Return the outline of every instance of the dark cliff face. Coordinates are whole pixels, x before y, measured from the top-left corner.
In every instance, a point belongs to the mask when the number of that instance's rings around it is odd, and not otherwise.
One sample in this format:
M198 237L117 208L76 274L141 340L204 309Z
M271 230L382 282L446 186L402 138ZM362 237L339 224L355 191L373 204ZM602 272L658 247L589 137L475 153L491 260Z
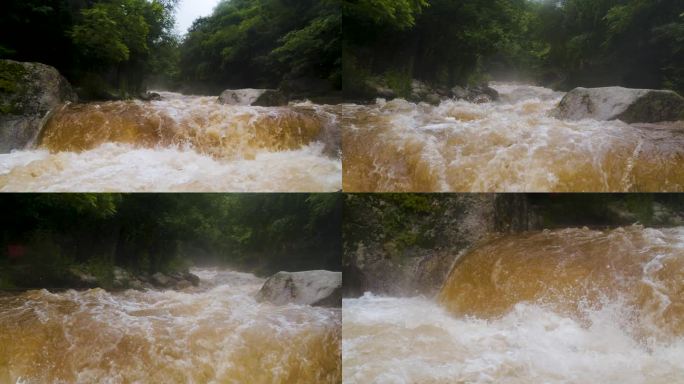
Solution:
M358 296L368 291L379 294L399 295L434 294L440 288L450 269L451 265L461 252L482 240L497 229L496 216L496 196L489 194L439 195L407 194L351 194L346 197L345 204L343 232L344 250L343 257L344 287L346 296Z
M482 243L501 234L566 227L615 227L638 223L649 226L669 226L684 225L684 199L676 195L579 194L351 194L346 196L344 210L343 249L344 296L355 297L367 292L396 296L433 295L438 292L459 256Z

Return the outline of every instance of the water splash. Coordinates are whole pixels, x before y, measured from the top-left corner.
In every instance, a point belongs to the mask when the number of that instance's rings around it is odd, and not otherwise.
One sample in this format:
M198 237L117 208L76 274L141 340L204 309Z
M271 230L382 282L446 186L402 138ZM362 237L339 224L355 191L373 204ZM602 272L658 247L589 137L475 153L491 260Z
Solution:
M340 310L296 305L278 306L257 303L253 296L264 281L249 274L206 269L195 271L202 279L200 287L177 291L131 291L112 293L99 289L53 293L44 290L0 297L0 383L30 382L48 382L76 383L95 382L120 383L141 382L194 383L247 382L253 383L339 382L341 374L340 358L341 318Z
M684 380L684 305L684 228L656 229L634 226L605 231L577 228L502 236L476 248L458 260L437 299L376 297L370 294L343 302L343 379L345 383L570 383L605 382L664 384Z
M341 188L340 142L334 107L306 103L274 108L218 104L215 97L186 96L173 93L163 93L163 100L150 102L126 101L66 105L54 112L37 139L37 147L0 156L0 189L8 191L88 190L93 191L334 191Z
M493 84L501 95L501 102L476 104L458 100L445 100L438 106L411 103L400 99L359 108L353 118L346 122L343 131L344 153L344 189L348 191L451 191L455 192L616 191L683 191L684 184L684 122L630 125L617 121L606 122L590 120L562 121L548 115L564 95L544 88L510 84Z

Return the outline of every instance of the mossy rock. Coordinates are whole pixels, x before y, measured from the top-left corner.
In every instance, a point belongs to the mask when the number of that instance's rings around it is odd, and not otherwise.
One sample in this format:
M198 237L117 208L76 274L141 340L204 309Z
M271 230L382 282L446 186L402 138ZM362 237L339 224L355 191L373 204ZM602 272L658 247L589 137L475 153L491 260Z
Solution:
M16 62L2 60L0 63L0 114L4 115L11 114L18 114L22 112L22 107L21 100L17 100L19 95L22 93L27 84L28 72L24 66Z
M7 60L0 60L0 153L5 153L15 149L22 149L35 137L40 129L44 118L54 108L67 101L76 101L76 96L67 80L53 67L39 63L30 63Z

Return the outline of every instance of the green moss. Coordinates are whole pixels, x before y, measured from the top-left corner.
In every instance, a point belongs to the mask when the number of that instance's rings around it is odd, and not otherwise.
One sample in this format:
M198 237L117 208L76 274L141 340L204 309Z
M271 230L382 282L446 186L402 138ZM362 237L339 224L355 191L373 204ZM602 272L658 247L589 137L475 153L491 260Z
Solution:
M412 81L410 73L398 70L393 70L386 72L383 76L387 84L399 97L406 98L411 94L411 81Z
M0 92L9 94L17 92L21 90L21 85L28 73L28 72L23 65L7 61L0 61Z
M21 96L28 72L21 64L0 60L0 114L4 115L9 114L19 114L23 111L20 100Z

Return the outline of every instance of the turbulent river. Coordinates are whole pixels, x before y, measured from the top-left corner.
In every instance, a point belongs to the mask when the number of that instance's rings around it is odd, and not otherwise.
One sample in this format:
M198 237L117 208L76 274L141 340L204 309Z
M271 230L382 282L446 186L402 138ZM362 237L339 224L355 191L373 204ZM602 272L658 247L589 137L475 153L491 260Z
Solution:
M412 103L399 99L388 102L381 101L371 106L356 106L355 117L343 126L344 157L343 182L345 191L413 191L420 192L441 191L468 192L635 191L684 191L684 122L630 125L617 121L562 121L549 116L564 94L540 87L499 83L493 85L499 92L502 100L492 103L476 104L463 101L445 100L438 106Z
M568 229L504 236L477 248L459 259L437 298L396 298L367 295L357 299L345 299L343 303L343 379L345 383L516 383L592 383L661 384L684 383L684 228L654 229L633 226L611 230Z
M54 293L43 290L0 296L0 383L294 383L339 383L341 375L340 345L341 331L341 310L295 305L278 306L257 303L253 296L264 281L250 274L208 269L194 271L202 280L200 286L182 291L129 291L113 294L100 289Z
M162 101L124 101L66 105L53 113L30 149L0 155L0 191L284 191L322 192L339 190L341 186L340 138L333 106L299 103L284 107L257 107L237 105L219 105L215 97L188 96L161 91Z

